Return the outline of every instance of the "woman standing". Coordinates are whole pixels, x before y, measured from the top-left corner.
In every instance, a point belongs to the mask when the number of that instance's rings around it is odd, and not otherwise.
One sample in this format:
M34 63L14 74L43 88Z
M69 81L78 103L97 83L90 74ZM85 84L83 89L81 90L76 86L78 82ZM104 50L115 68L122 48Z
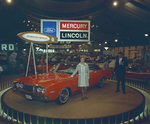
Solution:
M87 63L85 63L85 56L81 56L80 58L80 62L77 66L75 70L71 76L72 77L78 72L79 77L78 78L78 87L81 87L82 95L82 100L87 99L89 98L87 97L86 96L87 87L89 86L89 68Z

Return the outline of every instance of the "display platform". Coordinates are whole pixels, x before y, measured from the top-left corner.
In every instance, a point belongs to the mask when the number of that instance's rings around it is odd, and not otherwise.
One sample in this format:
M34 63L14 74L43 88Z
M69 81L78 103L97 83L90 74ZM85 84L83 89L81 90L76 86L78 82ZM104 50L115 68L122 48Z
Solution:
M45 103L40 101L31 101L27 100L21 95L11 90L9 90L2 96L3 105L13 109L14 110L31 115L42 117L58 119L88 119L108 117L112 117L116 115L124 114L131 112L130 113L130 117L132 113L132 111L138 111L144 109L145 101L144 97L141 93L134 89L126 86L126 94L123 94L122 91L121 91L117 93L115 92L116 86L116 84L109 81L105 81L103 88L99 88L95 87L91 89L88 90L87 95L89 99L85 99L83 102L81 99L81 93L80 93L69 98L69 100L66 104L62 105L59 105L54 102ZM129 120L129 115L127 114L128 118Z

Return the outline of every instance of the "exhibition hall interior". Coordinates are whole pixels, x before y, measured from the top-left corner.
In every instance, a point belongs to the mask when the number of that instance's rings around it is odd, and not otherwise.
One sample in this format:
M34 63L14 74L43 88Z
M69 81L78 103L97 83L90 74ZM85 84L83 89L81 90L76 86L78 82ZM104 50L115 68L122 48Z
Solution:
M150 0L0 0L0 124L150 124Z

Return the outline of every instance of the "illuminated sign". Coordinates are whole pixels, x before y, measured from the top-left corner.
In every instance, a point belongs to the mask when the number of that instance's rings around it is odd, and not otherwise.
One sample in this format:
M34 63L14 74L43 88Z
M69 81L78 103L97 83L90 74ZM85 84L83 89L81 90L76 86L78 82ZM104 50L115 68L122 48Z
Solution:
M56 43L59 41L57 40L58 38L53 36L41 33L37 32L21 32L23 33L19 33L18 36L22 39L29 42L40 43L40 44L45 43Z
M88 32L69 32L61 31L60 34L60 39L64 39L63 40L67 39L74 40L74 39L77 40L75 39L82 40L88 40Z
M16 44L0 44L0 51L12 51L16 50Z
M41 20L41 33L43 33L51 35L57 37L57 32L58 24L57 20Z
M59 37L58 35L59 41L75 41L77 42L82 41L90 41L90 21L83 21L67 20L60 20L59 23Z
M86 20L85 21L81 20L46 20L42 19L41 22L41 33L50 34L54 36L57 36L58 37L58 41L71 41L78 42L82 41L87 42L85 41L90 41L90 21Z
M89 23L87 22L60 22L60 30L88 30L89 28Z
M68 49L72 46L68 45L50 45L49 48L52 49Z

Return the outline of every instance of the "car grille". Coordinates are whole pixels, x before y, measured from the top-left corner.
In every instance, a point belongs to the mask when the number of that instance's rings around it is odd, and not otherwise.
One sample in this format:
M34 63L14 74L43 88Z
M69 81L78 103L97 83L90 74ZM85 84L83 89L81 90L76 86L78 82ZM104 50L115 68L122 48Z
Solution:
M25 85L24 83L24 88L23 89L27 91L33 92L33 86L31 85Z

